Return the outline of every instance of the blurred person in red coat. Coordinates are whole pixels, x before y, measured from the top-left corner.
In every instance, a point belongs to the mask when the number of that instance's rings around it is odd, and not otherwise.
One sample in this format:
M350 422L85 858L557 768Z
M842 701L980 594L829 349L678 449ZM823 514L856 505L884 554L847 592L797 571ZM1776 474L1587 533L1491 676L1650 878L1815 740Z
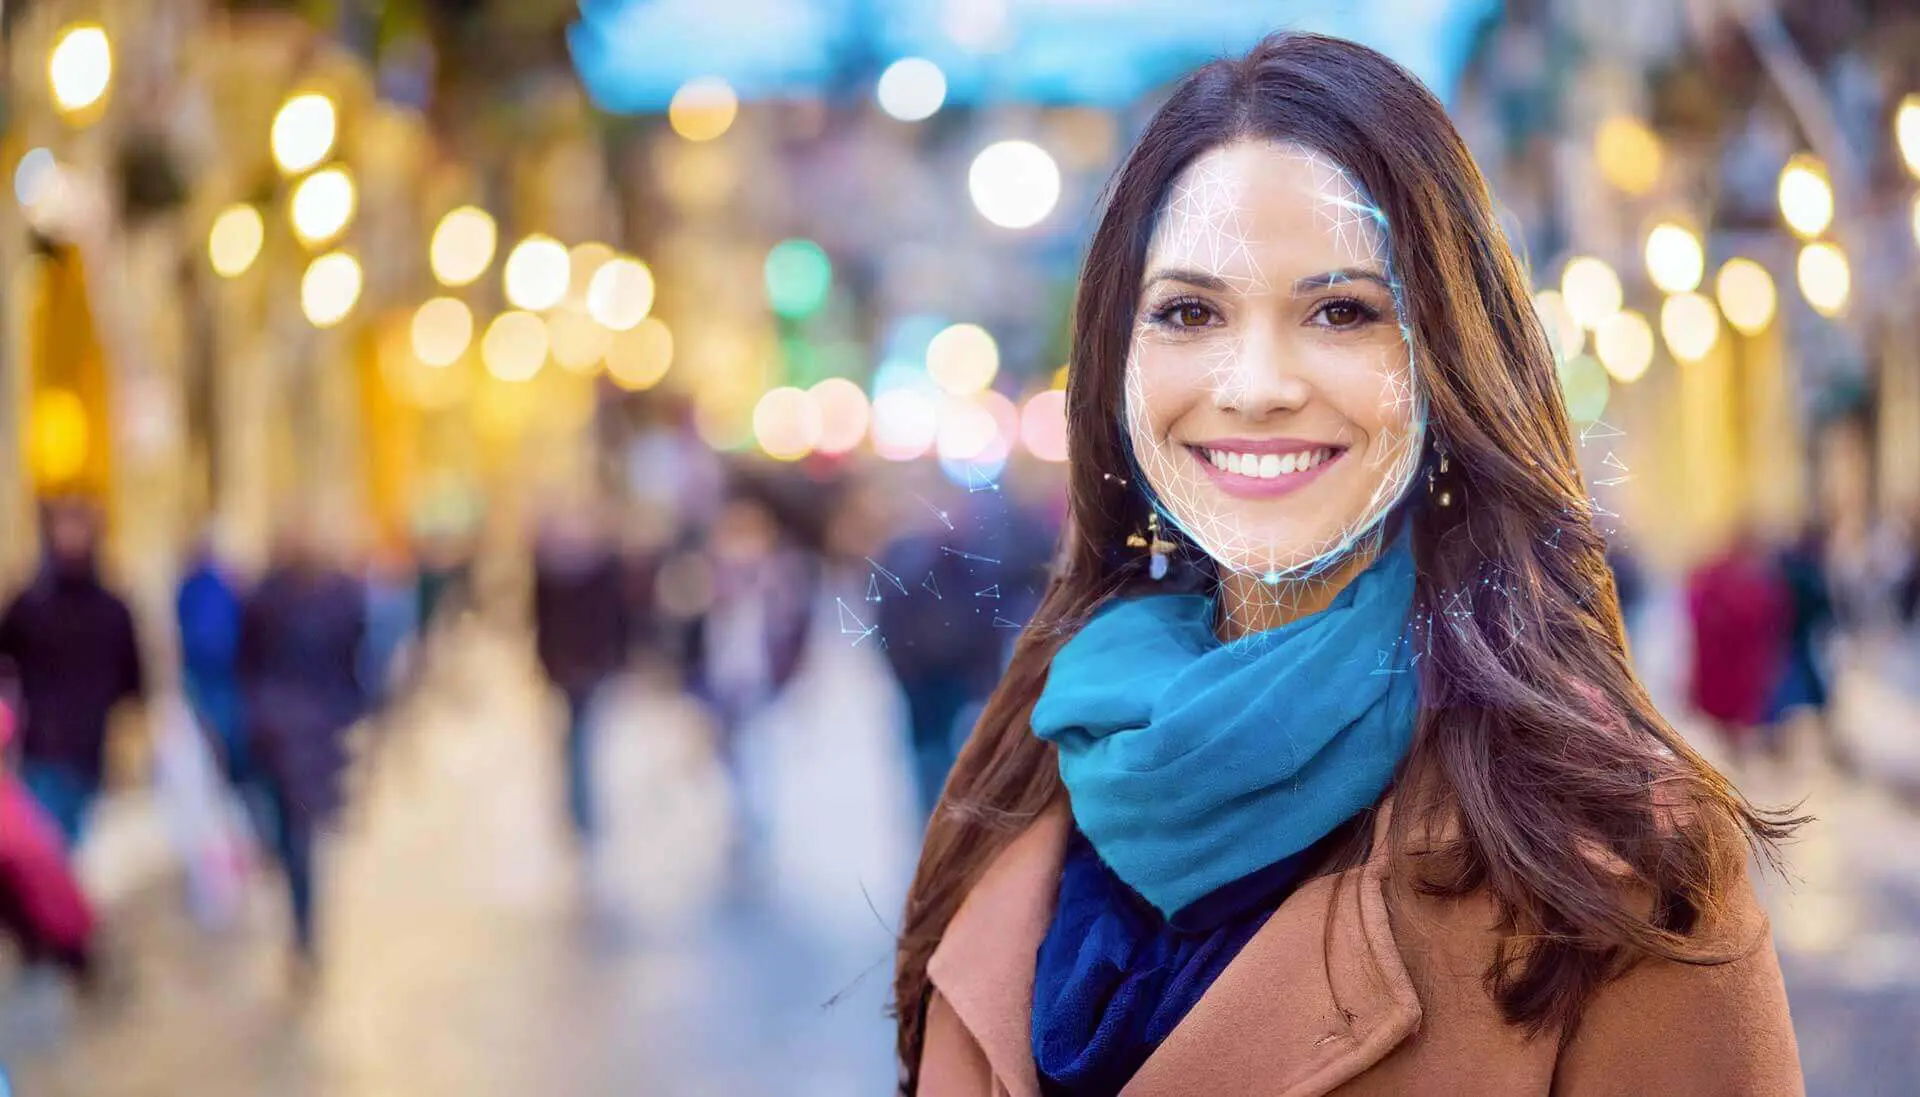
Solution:
M1754 742L1756 729L1768 719L1770 703L1782 675L1792 611L1792 592L1752 522L1739 522L1726 548L1691 573L1688 584L1688 611L1694 629L1689 701L1694 709L1715 724L1734 753L1744 755Z

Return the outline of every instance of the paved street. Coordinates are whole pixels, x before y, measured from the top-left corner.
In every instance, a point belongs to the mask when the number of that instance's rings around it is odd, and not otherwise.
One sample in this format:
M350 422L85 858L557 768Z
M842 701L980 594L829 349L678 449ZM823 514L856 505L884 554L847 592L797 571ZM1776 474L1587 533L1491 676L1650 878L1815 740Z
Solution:
M107 913L119 972L102 1002L79 1008L54 980L28 979L0 992L0 1055L22 1097L439 1097L652 1095L877 1094L889 1091L891 1027L883 1015L892 932L912 853L909 797L885 675L870 645L854 646L827 626L812 669L751 738L745 771L759 841L739 850L728 842L731 797L695 712L660 686L637 681L605 706L601 750L608 829L598 855L584 860L565 842L558 803L557 726L518 647L485 637L466 644L446 678L385 735L329 864L328 968L304 994L291 987L277 946L283 914L271 880L257 881L243 924L218 935L196 928L173 884L130 885ZM1767 882L1812 1093L1829 1097L1920 1092L1920 812L1883 787L1856 785L1819 766L1810 748L1783 767L1757 766L1741 780L1755 800L1780 803L1802 795L1820 820L1791 851L1795 880ZM1873 756L1910 757L1918 707L1896 688L1847 684L1849 732Z

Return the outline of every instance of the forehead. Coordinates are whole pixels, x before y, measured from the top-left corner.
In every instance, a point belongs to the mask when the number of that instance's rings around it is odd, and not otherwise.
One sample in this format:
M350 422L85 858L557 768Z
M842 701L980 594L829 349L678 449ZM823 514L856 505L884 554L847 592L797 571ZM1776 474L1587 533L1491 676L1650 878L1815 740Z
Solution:
M1192 268L1221 277L1267 281L1308 275L1347 266L1385 266L1386 244L1383 219L1341 166L1324 154L1297 144L1244 140L1212 149L1191 163L1172 183L1149 247L1148 265Z

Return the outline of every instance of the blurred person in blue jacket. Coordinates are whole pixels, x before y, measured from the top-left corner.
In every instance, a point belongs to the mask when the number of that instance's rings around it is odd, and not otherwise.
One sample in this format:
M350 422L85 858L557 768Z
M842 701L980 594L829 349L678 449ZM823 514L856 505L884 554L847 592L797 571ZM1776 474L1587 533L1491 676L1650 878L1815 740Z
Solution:
M242 708L237 666L242 610L242 592L240 579L221 557L211 535L200 538L176 593L175 612L180 638L183 693L192 713L217 750L227 778L237 787L244 787L251 777L242 730Z

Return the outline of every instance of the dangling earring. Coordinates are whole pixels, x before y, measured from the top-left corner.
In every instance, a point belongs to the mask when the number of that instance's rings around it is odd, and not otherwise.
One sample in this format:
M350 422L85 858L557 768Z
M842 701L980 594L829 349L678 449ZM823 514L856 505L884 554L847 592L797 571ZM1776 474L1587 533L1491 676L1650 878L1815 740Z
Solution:
M1150 553L1149 576L1156 581L1164 579L1169 569L1169 555L1176 545L1162 538L1157 509L1150 508L1146 533L1133 533L1127 539L1128 548L1146 548Z
M1437 505L1444 508L1452 506L1453 498L1451 489L1448 485L1436 488L1436 471L1433 466L1429 466L1427 477L1427 492ZM1443 448L1439 448L1437 474L1442 477L1449 472L1450 466L1449 456Z

